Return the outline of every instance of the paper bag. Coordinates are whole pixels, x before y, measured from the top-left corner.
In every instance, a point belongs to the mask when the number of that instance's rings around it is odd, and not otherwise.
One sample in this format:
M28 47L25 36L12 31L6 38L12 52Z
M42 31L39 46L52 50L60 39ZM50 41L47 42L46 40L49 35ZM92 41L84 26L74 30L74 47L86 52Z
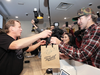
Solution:
M46 46L48 47L44 46L41 46L41 57L42 69L55 68L60 68L59 54L58 45L52 45L54 46L51 45Z

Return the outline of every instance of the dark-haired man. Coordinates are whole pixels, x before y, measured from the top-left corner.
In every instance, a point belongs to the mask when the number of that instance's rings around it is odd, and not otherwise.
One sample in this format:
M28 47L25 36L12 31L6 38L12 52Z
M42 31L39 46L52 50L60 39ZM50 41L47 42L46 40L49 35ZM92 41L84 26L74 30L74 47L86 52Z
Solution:
M92 9L88 7L89 8L81 8L77 13L78 16L72 19L77 19L79 23L79 25L81 29L82 31L82 29L86 29L84 32L84 34L81 45L79 49L75 49L73 46L65 45L61 41L54 37L51 38L51 43L59 44L59 48L61 52L65 54L67 56L71 57L71 58L80 62L81 62L91 65L95 67L100 68L100 25L99 27L96 23L97 17L97 15L95 15Z

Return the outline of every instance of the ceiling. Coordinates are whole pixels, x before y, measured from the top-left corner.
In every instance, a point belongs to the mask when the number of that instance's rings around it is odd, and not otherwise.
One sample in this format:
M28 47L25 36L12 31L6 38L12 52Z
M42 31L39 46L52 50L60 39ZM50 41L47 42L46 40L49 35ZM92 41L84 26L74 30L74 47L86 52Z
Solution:
M77 15L77 12L80 8L85 7L91 7L95 12L96 14L98 10L99 12L100 10L100 9L97 8L98 5L100 5L100 0L49 0L50 13L51 21L52 22L63 22L70 21L71 23L72 17L73 17ZM36 9L39 10L39 0L12 0L9 2L8 2L5 0L0 0L0 13L4 16L5 16L6 19L15 19L15 16L18 16L19 17L18 20L23 21L32 21L30 20L34 19L34 14L33 12L34 8L38 8ZM40 9L43 14L44 14L44 19L42 20L47 21L49 21L48 16L48 11L47 2L46 4L47 0L40 0ZM57 7L61 2L66 3L72 4L72 6L67 9L63 10L64 9L57 9ZM92 3L92 6L89 6L89 3ZM28 16L26 16L26 13L28 13ZM67 19L64 19L65 16ZM65 6L62 7L65 8Z

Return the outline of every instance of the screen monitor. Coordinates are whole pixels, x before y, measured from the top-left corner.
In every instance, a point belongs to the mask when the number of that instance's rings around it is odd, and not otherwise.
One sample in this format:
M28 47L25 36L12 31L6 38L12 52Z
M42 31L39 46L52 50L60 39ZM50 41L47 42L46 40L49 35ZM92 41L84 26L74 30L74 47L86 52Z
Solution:
M69 74L65 71L66 70L61 69L60 75L71 75Z

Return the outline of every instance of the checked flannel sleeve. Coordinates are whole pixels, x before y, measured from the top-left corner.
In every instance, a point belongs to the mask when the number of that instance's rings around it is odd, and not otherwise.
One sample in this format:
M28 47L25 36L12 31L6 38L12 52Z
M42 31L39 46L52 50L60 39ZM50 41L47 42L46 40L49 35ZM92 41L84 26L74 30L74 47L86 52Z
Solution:
M70 57L75 60L86 63L87 64L91 64L89 65L95 66L100 68L100 27L98 27L98 26L93 24L92 26L87 29L84 33L83 39L81 45L82 46L78 49L76 49L72 46L67 45L62 42L59 44L59 48L60 52L64 53L65 55Z

